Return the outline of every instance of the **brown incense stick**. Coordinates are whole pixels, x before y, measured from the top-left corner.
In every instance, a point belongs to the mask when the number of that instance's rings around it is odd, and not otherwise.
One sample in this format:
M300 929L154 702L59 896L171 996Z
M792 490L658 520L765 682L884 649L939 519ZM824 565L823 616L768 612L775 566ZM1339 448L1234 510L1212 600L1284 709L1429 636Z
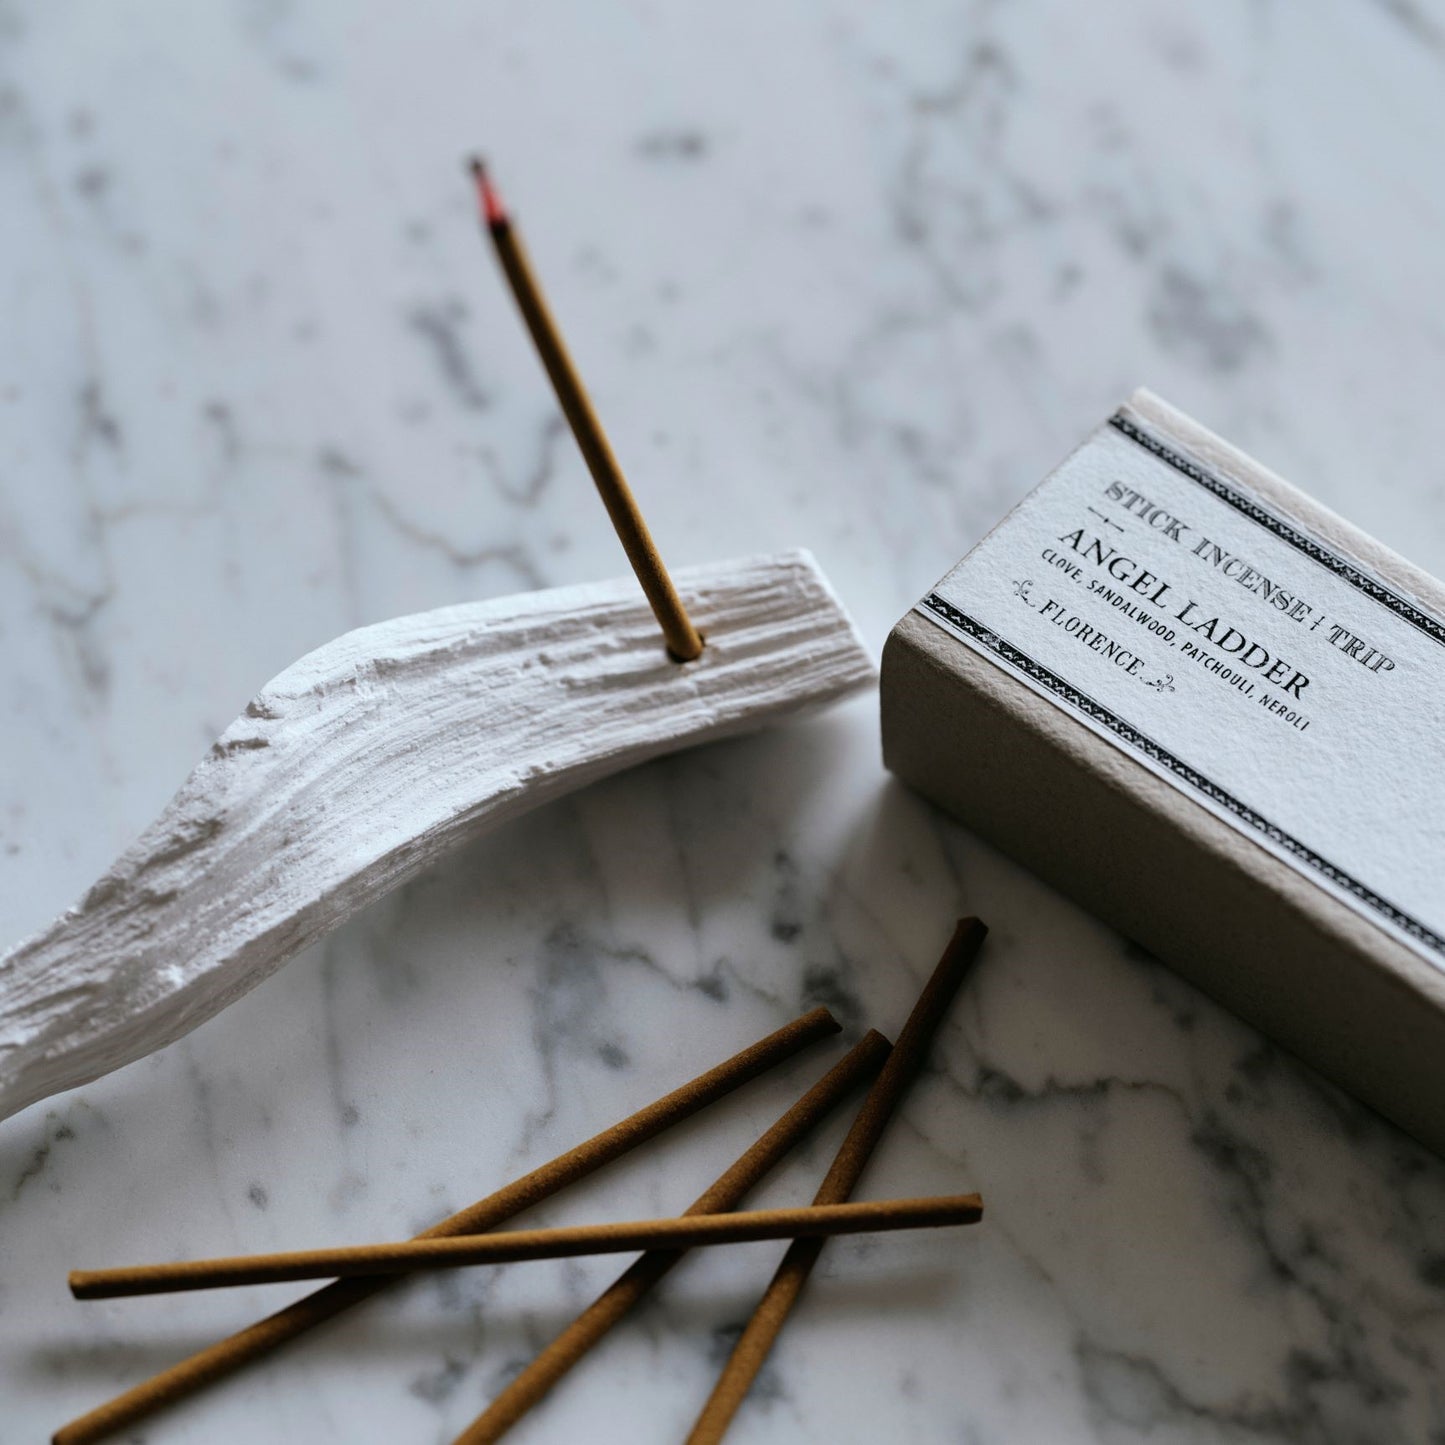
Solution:
M827 1009L818 1007L612 1127L422 1233L423 1239L484 1232L561 1190L722 1097L818 1039L841 1030ZM247 1328L195 1354L61 1428L53 1436L53 1445L80 1445L105 1438L230 1373L379 1291L391 1278L370 1276L334 1282Z
M576 440L631 565L664 634L669 652L680 662L692 661L701 654L704 644L682 604L565 345L515 227L480 159L470 162L484 219L508 282Z
M70 1289L76 1299L101 1299L365 1275L409 1273L419 1269L491 1265L653 1249L682 1249L768 1240L975 1223L981 1215L980 1196L969 1194L651 1219L495 1233L483 1235L275 1253L71 1272Z
M539 1401L685 1256L681 1250L652 1250L640 1257L503 1389L480 1416L458 1438L454 1445L491 1445ZM852 1089L877 1072L891 1045L879 1032L871 1031L791 1107L690 1206L683 1217L722 1214L731 1209Z
M943 956L916 1003L895 1046L868 1093L815 1198L816 1206L835 1204L848 1199L905 1090L918 1069L946 1009L962 983L988 931L978 919L960 920ZM825 1241L820 1238L798 1239L789 1247L763 1296L744 1329L688 1439L686 1445L714 1445L721 1441L803 1288Z

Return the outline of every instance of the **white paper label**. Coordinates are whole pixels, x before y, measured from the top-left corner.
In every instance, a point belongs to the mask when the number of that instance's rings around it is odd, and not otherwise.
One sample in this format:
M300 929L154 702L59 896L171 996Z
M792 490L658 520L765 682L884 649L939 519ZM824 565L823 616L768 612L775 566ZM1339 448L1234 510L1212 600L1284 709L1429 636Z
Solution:
M1445 623L1268 507L1238 481L1221 477L1126 413L1119 413L1031 495L918 605L925 615L1065 709L1134 758L1438 964L1445 958Z

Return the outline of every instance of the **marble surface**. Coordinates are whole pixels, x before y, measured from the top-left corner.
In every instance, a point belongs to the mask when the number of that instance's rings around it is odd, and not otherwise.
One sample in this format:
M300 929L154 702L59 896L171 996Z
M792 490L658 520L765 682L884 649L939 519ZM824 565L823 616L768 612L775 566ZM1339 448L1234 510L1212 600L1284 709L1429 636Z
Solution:
M474 225L460 161L479 144L492 156L663 547L675 565L802 542L813 547L877 649L893 619L1132 386L1144 381L1434 572L1445 572L1439 139L1445 119L1445 9L1426 0L926 6L393 4L0 2L0 662L4 675L0 932L15 939L72 901L151 817L244 699L298 654L352 625L450 602L616 574L622 562ZM25 1443L295 1291L78 1305L64 1293L69 1265L405 1235L569 1145L814 1002L892 1032L960 911L993 924L985 959L864 1183L868 1195L980 1188L990 1215L974 1232L837 1243L736 1427L739 1441L1420 1442L1445 1438L1445 1167L885 777L870 698L826 718L649 766L559 803L433 869L167 1051L0 1126L0 1441ZM130 1437L157 1441L445 1441L618 1267L581 1262L439 1276L398 1293ZM693 1259L515 1435L520 1442L679 1440L777 1252L761 1244ZM531 1216L536 1223L666 1212L684 1204L837 1053L821 1047ZM755 1196L768 1203L806 1199L844 1125L839 1117Z

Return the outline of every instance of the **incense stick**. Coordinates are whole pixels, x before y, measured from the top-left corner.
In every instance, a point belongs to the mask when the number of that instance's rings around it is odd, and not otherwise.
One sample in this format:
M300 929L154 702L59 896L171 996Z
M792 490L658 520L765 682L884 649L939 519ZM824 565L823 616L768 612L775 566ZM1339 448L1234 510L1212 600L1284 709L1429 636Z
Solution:
M74 1298L92 1300L364 1275L403 1274L423 1269L492 1265L654 1249L674 1250L768 1240L973 1223L981 1216L980 1196L969 1194L625 1221L372 1245L296 1251L71 1272L69 1282Z
M818 1039L841 1030L827 1009L818 1007L617 1124L424 1232L419 1238L435 1238L484 1232L543 1200L702 1109ZM234 1371L378 1292L390 1278L370 1276L337 1281L184 1360L60 1428L53 1437L53 1445L82 1445L105 1438Z
M695 660L702 652L703 642L680 600L548 306L523 243L495 187L479 159L470 162L483 217L505 275L562 408L631 565L664 634L669 652L680 662Z
M530 1410L684 1257L682 1250L653 1250L641 1256L517 1375L458 1438L454 1445L491 1445ZM848 1091L876 1073L891 1045L879 1032L871 1031L794 1104L685 1211L684 1217L730 1211L796 1143L838 1104Z
M872 1085L815 1198L815 1205L833 1205L848 1199L905 1090L917 1070L946 1009L962 983L988 931L978 919L961 919L937 967L925 986L879 1076ZM825 1242L819 1238L798 1239L791 1245L744 1329L688 1439L686 1445L714 1445L721 1441L803 1288Z

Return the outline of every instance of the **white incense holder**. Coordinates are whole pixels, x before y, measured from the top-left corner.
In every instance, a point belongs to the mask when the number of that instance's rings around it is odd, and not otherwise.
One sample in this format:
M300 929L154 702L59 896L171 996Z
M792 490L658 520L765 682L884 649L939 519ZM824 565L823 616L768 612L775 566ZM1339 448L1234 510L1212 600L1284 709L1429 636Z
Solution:
M347 633L299 660L270 682L220 737L165 810L77 904L44 930L0 957L0 1118L50 1094L93 1080L178 1038L261 982L287 959L451 849L559 795L660 754L774 724L872 684L875 673L851 622L809 553L795 551L696 567L676 575L679 592L708 642L700 659L683 665L669 659L649 609L632 578L530 593L400 618Z

